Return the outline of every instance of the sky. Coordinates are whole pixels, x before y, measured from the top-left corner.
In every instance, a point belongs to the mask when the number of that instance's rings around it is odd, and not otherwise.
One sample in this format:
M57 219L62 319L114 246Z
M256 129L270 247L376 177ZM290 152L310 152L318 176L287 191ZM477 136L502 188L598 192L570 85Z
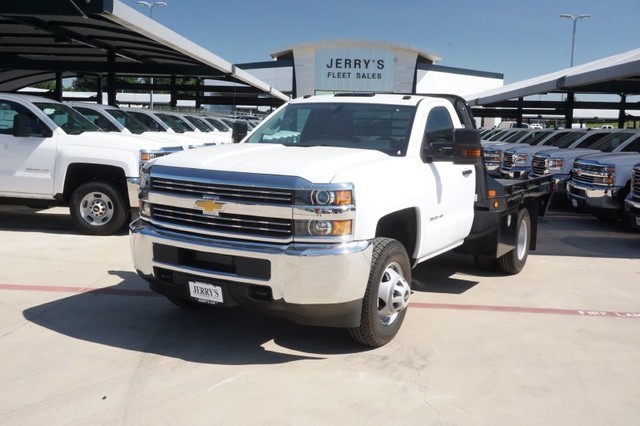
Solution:
M206 0L165 0L166 7L153 7L153 19L227 61L236 64L272 60L271 54L286 48L312 42L336 40L374 40L402 45L439 56L437 65L503 74L505 85L570 67L573 24L571 20L560 18L561 14L579 15L590 14L590 18L576 20L574 65L578 65L640 47L640 0L487 0L483 1L457 0L434 1L430 0L240 0L227 1ZM136 0L120 0L148 15L149 9L136 5Z

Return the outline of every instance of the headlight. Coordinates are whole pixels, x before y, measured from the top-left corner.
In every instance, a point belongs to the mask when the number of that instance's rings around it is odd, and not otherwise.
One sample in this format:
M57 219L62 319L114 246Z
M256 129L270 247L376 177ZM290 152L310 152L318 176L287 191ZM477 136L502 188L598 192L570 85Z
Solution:
M294 210L294 233L296 240L318 241L318 237L324 241L343 241L352 235L354 230L355 204L352 184L340 184L338 185L314 185L313 189L296 191L296 200Z
M513 155L513 160L514 164L522 164L522 165L526 164L528 155L523 153L517 154L517 153Z
M150 219L150 205L148 201L148 192L150 184L150 164L148 163L140 169L140 180L139 203L139 214L141 218L146 219Z
M606 165L603 170L603 176L602 180L605 185L614 185L615 183L615 165Z
M140 160L139 163L141 169L146 163L155 159L161 157L183 150L182 147L169 147L162 150L139 150L139 156Z
M564 160L562 159L557 159L551 158L548 160L549 170L552 171L560 171L562 168L564 164Z

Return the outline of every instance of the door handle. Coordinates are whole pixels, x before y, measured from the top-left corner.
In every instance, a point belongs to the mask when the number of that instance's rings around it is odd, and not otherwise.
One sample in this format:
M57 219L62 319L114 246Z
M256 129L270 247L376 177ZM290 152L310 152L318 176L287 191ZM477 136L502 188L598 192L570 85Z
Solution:
M468 176L472 174L472 170L468 169L467 170L463 170L462 172L463 176L467 177Z

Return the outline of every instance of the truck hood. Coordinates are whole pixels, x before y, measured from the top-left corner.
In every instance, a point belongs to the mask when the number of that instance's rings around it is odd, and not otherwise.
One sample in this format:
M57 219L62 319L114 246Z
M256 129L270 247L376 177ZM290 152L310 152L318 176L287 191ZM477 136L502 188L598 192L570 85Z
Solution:
M502 152L507 149L513 148L526 147L530 146L529 144L517 143L498 143L496 144L491 144L483 145L482 147L484 151L489 152Z
M180 152L167 157L156 160L155 164L168 166L200 169L301 177L312 182L330 183L337 173L343 174L346 169L355 173L356 169L384 161L390 158L387 154L372 150L329 147L309 147L287 146L276 144L253 144L241 143L199 148L194 150Z
M640 163L640 153L628 152L624 152L622 153L600 153L583 156L577 158L576 161L596 163L605 164L617 164L622 165Z
M555 147L557 148L552 147L536 146L525 145L525 146L519 144L515 146L513 146L505 150L505 153L535 153L541 151L542 149L549 150L554 150L559 148Z
M180 143L157 140L147 137L140 137L137 135L114 132L84 132L77 135L66 135L66 145L75 145L85 147L97 147L111 149L122 149L137 152L142 149L155 150L159 150L163 148L176 148L181 146Z
M581 156L600 153L599 150L584 148L569 148L567 149L554 149L539 151L534 155L549 158L553 158L562 159L575 158Z

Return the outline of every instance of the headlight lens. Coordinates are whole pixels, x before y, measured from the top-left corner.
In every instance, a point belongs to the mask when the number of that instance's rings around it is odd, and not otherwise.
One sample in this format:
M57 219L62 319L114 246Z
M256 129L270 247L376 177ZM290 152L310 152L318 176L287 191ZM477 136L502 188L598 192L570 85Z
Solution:
M141 218L146 219L150 218L150 205L148 202L148 193L150 182L150 170L149 163L148 163L140 169L140 180L139 203L139 214Z
M522 165L526 164L527 160L527 154L521 153L519 154L514 154L513 156L513 160L515 164L522 164Z
M325 241L343 241L351 236L354 230L355 208L355 202L352 184L340 184L334 185L328 184L326 185L315 185L309 190L300 190L296 192L296 200L294 210L294 230L296 240L301 241L317 241L318 237Z
M548 163L549 165L549 170L552 171L560 171L564 165L564 161L565 160L561 159L550 158Z
M615 166L613 165L608 165L604 167L603 179L603 183L607 185L614 185L615 183Z

